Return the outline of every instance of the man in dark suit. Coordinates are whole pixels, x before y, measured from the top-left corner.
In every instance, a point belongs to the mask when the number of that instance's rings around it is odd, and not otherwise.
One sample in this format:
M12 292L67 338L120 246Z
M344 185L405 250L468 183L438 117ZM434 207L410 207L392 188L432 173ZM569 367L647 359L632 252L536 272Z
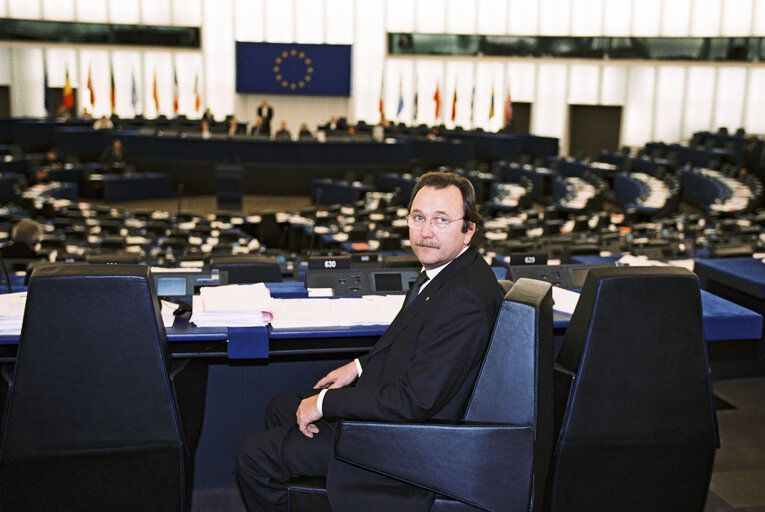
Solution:
M429 492L334 459L332 455L336 418L403 422L433 420L455 421L462 416L474 384L503 295L494 273L479 254L470 246L476 243L481 220L472 186L468 180L455 174L436 172L423 175L413 191L407 220L412 248L425 269L410 291L400 312L369 353L331 372L317 382L313 390L281 395L272 401L266 413L266 431L253 433L244 440L237 455L236 472L249 510L287 510L286 483L296 476L326 476L329 500L335 511L356 510L429 510L434 495Z
M264 134L270 136L271 134L271 122L273 118L273 108L270 106L265 98L263 98L261 106L258 107L257 111L257 115L262 121L262 125Z
M42 234L42 226L37 222L28 218L23 218L15 224L11 232L11 243L4 247L0 248L0 256L7 258L34 258L38 257L38 246L40 238Z

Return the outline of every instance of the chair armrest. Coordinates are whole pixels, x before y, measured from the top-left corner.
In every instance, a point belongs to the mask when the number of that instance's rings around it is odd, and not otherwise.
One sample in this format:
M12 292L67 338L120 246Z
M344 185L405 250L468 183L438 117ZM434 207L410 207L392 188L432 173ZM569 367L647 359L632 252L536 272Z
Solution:
M472 505L491 510L528 510L533 488L533 456L534 430L529 426L462 424L395 424L342 420L338 428L335 441L335 456L341 460L442 494Z

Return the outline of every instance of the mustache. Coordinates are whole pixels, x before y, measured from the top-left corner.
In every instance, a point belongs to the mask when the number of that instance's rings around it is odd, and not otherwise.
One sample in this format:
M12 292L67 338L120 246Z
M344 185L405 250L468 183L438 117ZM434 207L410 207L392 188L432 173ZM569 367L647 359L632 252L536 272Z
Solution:
M437 244L437 243L425 240L420 240L415 242L415 245L421 247L435 248L437 249L441 247Z

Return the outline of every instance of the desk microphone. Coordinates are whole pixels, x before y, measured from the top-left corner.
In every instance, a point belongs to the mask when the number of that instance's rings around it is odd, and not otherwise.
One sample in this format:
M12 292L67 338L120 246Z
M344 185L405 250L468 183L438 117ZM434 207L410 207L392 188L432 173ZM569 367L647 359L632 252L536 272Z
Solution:
M315 234L315 230L317 222L317 215L321 197L323 190L322 188L316 188L316 198L314 210L314 223L311 229L311 234L309 242L308 254L309 258L312 253L314 242Z

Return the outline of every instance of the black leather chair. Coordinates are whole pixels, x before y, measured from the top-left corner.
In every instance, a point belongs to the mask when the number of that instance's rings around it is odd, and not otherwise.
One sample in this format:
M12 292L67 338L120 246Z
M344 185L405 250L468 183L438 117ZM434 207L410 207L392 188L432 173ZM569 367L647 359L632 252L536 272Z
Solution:
M335 456L351 463L438 492L432 511L462 511L479 510L506 511L530 511L541 507L552 446L552 364L552 301L551 286L545 282L521 278L507 294L494 328L484 361L462 421L454 424L396 424L341 420L336 438ZM288 487L290 511L330 510L322 479L298 479Z
M671 267L603 267L589 271L557 359L555 378L556 430L558 437L551 465L546 509L557 512L574 511L643 511L648 510L703 511L711 476L717 440L716 420L702 320L698 278L686 269Z
M193 455L201 428L207 368L196 360L172 361L156 295L152 292L148 266L73 264L39 267L32 275L0 449L0 501L3 510L110 511L163 510L190 511L194 472Z
M237 256L221 256L210 259L210 268L228 272L228 284L268 282L282 282L281 270L278 259L274 257L263 256L259 255L241 255Z

